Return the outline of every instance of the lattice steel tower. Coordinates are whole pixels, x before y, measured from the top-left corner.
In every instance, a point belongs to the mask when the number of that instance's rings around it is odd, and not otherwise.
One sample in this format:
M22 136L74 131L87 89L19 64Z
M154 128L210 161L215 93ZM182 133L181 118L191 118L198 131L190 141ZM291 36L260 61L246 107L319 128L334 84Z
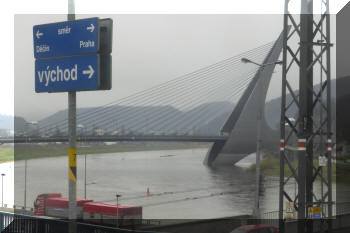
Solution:
M298 233L313 232L313 218L321 217L324 221L320 224L323 231L332 229L331 219L333 215L332 210L332 185L331 154L332 146L331 107L331 94L330 81L331 77L330 62L330 25L329 0L321 0L321 14L313 14L314 5L312 0L301 0L301 15L292 15L289 11L289 4L298 0L285 0L283 59L281 116L280 169L279 220L280 230L283 233L286 218L298 218ZM292 182L296 182L296 188L293 193L287 185ZM292 25L292 29L288 31L288 25ZM316 186L316 179L320 185ZM299 75L299 79L295 78Z

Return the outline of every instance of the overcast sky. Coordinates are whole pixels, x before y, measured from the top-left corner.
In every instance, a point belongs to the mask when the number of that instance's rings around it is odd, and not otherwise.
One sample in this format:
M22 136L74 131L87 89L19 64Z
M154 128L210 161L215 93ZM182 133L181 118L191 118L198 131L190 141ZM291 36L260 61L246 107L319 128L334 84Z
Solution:
M282 29L283 18L280 14L254 15L241 14L237 15L150 15L91 14L87 15L77 15L76 19L94 16L102 18L110 17L114 20L113 37L113 86L111 91L85 92L78 93L78 107L97 106L145 89L232 56L276 39ZM31 120L37 120L67 107L67 94L35 94L34 89L34 66L32 32L33 25L67 20L65 14L53 14L49 15L35 14L23 15L17 14L14 18L14 74L1 77L1 97L10 100L6 103L2 103L1 113L11 114L11 77L15 77L15 104L16 114L21 115ZM212 12L235 13L281 13L283 9L282 1L263 1L255 0L245 1L231 1L238 6L232 6L233 11L225 11L225 7L218 1L213 5ZM160 13L181 13L181 7L173 6L176 11L167 10L164 3L152 8L152 4L145 7L146 11L139 8L141 3L132 8L130 4L116 5L101 4L91 7L91 1L76 1L76 12L113 12L113 9L120 9L126 13L134 12L139 13L155 12ZM206 13L211 12L208 2L204 1L199 5L188 2L190 4L183 4L182 8L185 13L191 13L191 8L194 13ZM54 10L46 3L38 6L49 7L49 13L56 12L67 12L67 5L57 1L57 6ZM338 5L333 5L333 9L339 10L347 1L337 1ZM281 84L273 78L272 89L278 90ZM269 92L269 98L278 96L280 91ZM19 13L25 12L23 5L15 6L19 9ZM27 9L37 12L32 5ZM50 1L51 7L56 1ZM188 12L184 6L188 6Z
M276 15L102 15L98 15L102 18L112 18L114 22L113 49L112 56L113 61L112 90L107 91L78 92L78 107L98 106L129 95L177 77L267 43L276 39L282 30L282 15ZM38 94L34 92L34 64L32 40L32 25L65 20L66 15L16 15L15 20L15 113L31 120L37 120L56 111L67 107L67 93L42 93ZM77 15L77 19L90 17L94 15Z

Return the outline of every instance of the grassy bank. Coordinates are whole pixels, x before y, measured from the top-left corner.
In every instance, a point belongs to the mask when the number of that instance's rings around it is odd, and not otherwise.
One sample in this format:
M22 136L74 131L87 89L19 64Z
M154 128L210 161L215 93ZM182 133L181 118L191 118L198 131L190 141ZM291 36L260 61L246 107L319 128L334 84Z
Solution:
M0 148L0 163L8 162L9 161L13 161L14 157L14 149L12 148Z
M261 161L261 174L267 176L274 176L279 177L280 175L280 160L276 158L273 158L269 157L262 160ZM333 162L332 167L332 174L333 180L337 179L337 182L345 183L349 183L350 185L350 175L349 171L350 169L350 165L348 164L334 164ZM291 172L287 164L285 162L285 177L291 176ZM256 165L254 164L248 168L246 169L250 172L255 173ZM318 160L314 160L314 167L318 167ZM291 163L294 168L297 164L297 162L291 162ZM325 175L327 171L325 167L323 171ZM316 178L319 179L319 177Z
M191 148L205 148L209 145L205 143L148 143L142 144L122 143L119 144L108 145L100 144L93 144L81 146L78 145L78 154L92 154L111 153L122 152L141 151L164 150L193 149ZM10 161L14 159L17 160L41 158L63 156L67 155L68 151L68 144L17 144L14 149L12 148L0 148L0 163Z
M338 163L337 162L336 169L336 178L337 182L342 183L350 184L350 164Z

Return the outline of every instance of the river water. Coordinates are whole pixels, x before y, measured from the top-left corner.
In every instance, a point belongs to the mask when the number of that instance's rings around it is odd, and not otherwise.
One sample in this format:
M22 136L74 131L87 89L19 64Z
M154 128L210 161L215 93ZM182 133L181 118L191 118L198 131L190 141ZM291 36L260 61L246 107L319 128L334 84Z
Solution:
M207 149L189 149L181 150L130 152L86 155L87 199L115 203L115 193L121 194L120 203L143 206L143 218L166 219L199 219L225 217L251 213L254 205L255 181L255 175L246 171L245 168L255 162L255 154L250 155L236 165L216 168L209 168L202 165ZM33 202L38 194L47 193L60 193L67 198L68 183L67 170L68 158L65 156L52 158L34 159L27 161L27 207L33 207ZM278 182L275 177L269 181L260 197L261 201L262 212L268 212L278 209ZM24 206L24 161L19 161L14 164L14 185L15 194L13 202L17 205ZM84 198L84 155L78 155L78 198ZM11 197L5 197L4 202L11 204ZM293 192L294 185L287 186ZM9 193L11 188L7 186ZM146 194L149 188L149 195Z

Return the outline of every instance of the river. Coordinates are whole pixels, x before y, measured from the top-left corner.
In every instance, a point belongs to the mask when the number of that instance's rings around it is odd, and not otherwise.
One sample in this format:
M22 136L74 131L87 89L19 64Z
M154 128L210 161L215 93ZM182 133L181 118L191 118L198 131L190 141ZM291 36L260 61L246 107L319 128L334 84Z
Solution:
M207 149L187 149L185 150L171 150L113 153L86 155L87 184L86 188L87 198L99 201L114 203L116 193L123 196L119 199L121 204L139 205L143 206L143 217L151 219L198 219L215 218L247 214L251 214L254 204L255 182L255 175L244 170L256 161L254 154L248 156L234 166L228 166L216 168L209 168L202 165ZM33 159L27 161L27 206L32 208L36 195L44 193L60 193L67 198L68 184L67 170L68 158L64 157ZM24 206L24 161L17 161L14 163L1 164L0 170L5 167L14 166L14 184L15 196L11 195L10 174L7 178L8 182L5 188L4 203ZM260 197L262 212L268 212L278 209L278 178L271 178L264 186L264 191ZM78 155L78 198L84 198L84 155ZM294 185L288 185L289 191L293 193ZM146 194L149 188L149 195Z

